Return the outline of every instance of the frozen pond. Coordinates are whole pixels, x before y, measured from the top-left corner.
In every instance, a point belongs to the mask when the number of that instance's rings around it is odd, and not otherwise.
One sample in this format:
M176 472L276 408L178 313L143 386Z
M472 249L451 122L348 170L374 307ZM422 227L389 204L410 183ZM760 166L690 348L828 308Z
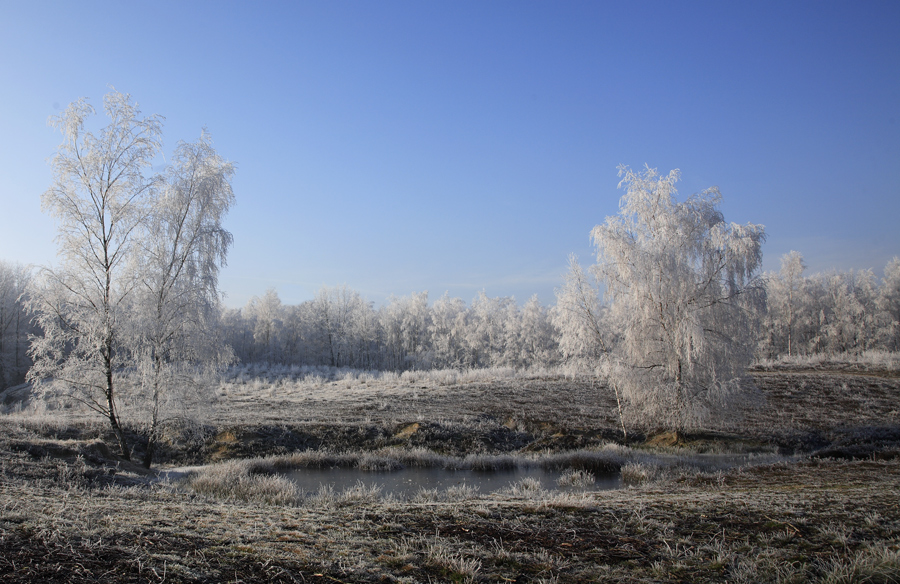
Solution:
M413 498L420 490L432 490L445 491L453 487L477 488L478 493L485 494L507 488L523 479L530 478L539 481L543 490L586 491L616 489L621 487L621 475L617 473L595 475L593 483L580 486L560 486L557 482L563 473L536 467L524 467L500 470L453 470L436 467L411 467L390 471L370 471L357 468L336 467L332 468L303 468L287 472L283 474L306 492L315 492L324 487L330 487L339 492L361 483L368 486L380 486L382 494L403 498Z

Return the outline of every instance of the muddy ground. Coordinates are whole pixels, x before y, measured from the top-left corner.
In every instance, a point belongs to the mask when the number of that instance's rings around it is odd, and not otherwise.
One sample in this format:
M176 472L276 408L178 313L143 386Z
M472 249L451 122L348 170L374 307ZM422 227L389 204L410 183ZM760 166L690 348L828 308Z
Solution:
M752 374L761 399L738 421L724 422L693 433L660 436L651 431L620 433L610 393L587 378L572 379L547 375L443 384L424 378L413 383L342 380L304 384L257 378L230 382L221 388L217 406L201 424L171 427L162 454L162 466L194 464L318 449L346 451L422 448L449 455L549 452L596 448L613 441L642 452L774 452L800 454L799 460L723 470L653 475L622 490L570 495L524 489L445 500L399 501L370 492L344 493L274 505L259 500L201 495L179 484L151 483L152 474L117 458L109 432L99 422L19 414L0 416L0 575L4 582L156 581L179 582L587 582L591 581L656 582L900 582L900 379L886 371L757 371Z

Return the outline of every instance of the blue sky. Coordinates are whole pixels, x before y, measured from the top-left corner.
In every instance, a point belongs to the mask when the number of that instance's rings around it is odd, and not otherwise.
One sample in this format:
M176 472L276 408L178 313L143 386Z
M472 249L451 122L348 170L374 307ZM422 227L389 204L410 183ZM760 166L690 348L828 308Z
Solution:
M194 141L206 125L220 154L238 164L234 184L237 204L226 221L235 241L219 283L229 306L239 306L273 286L286 304L310 299L321 286L348 285L373 302L426 289L434 300L446 291L469 302L482 288L490 296L515 296L520 303L536 293L545 305L553 302L571 251L592 264L589 229L618 211L617 164L681 169L680 198L716 184L722 190L725 219L766 225L765 270L776 270L781 255L793 249L803 252L811 272L882 267L900 248L900 2L463 2L0 2L0 259L37 264L55 263L54 222L40 211L40 195L51 183L49 160L61 140L46 120L82 95L99 107L109 86L132 95L145 113L165 115L165 153L180 140Z

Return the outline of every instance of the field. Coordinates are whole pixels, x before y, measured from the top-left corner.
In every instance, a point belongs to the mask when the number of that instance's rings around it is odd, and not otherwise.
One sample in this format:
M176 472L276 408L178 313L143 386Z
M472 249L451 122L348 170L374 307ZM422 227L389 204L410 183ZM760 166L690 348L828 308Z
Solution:
M691 433L620 432L611 392L591 378L554 372L487 371L386 374L297 369L238 368L221 384L202 424L171 426L157 470L216 463L167 482L112 455L113 442L101 421L72 412L9 409L0 419L0 575L4 581L270 582L900 582L900 378L894 368L821 366L759 368L750 375L758 399L740 417ZM342 490L299 491L272 470L314 464L354 464L386 469L399 464L473 465L549 464L587 471L620 468L625 488L577 493L541 489L526 480L493 494L466 489L424 493L405 501L361 484Z

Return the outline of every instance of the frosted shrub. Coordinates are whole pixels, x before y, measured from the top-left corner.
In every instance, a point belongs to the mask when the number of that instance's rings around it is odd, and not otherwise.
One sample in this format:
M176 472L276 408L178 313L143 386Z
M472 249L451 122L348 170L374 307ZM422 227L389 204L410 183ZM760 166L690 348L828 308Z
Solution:
M900 367L900 353L880 350L866 350L858 358L859 363L882 369L889 371L897 371Z
M378 372L370 371L365 371L358 374L357 380L362 384L368 384L373 383L377 380L379 376Z
M514 368L508 367L493 367L489 368L469 369L459 376L461 382L487 382L505 379L513 379L517 377L517 372Z
M443 369L441 370L434 370L430 372L430 378L435 384L443 386L452 385L456 384L460 377L459 371L452 369Z
M400 461L405 467L414 467L418 468L439 467L446 468L453 465L453 459L436 453L433 451L422 447L412 448L413 449L404 450L399 453Z
M457 581L463 576L465 582L473 581L481 569L482 565L481 560L473 557L468 558L449 549L441 540L436 540L427 546L425 553L427 559L425 563L430 564L448 571L452 576L453 580Z
M377 372L377 376L376 379L385 385L394 385L399 383L400 377L397 372L391 371L384 371L380 372Z
M335 494L333 486L329 484L324 484L314 494L307 499L307 503L313 506L319 506L326 507L336 504L339 497Z
M411 499L412 502L417 503L431 503L441 501L441 491L436 488L420 488Z
M415 384L420 382L424 380L426 374L420 371L404 371L400 376L400 381L405 384Z
M518 464L517 458L512 455L486 455L470 454L465 457L462 463L463 468L481 471L488 471L507 470L516 468Z
M323 386L327 381L327 379L319 375L310 375L303 379L303 384L308 387L317 388Z

